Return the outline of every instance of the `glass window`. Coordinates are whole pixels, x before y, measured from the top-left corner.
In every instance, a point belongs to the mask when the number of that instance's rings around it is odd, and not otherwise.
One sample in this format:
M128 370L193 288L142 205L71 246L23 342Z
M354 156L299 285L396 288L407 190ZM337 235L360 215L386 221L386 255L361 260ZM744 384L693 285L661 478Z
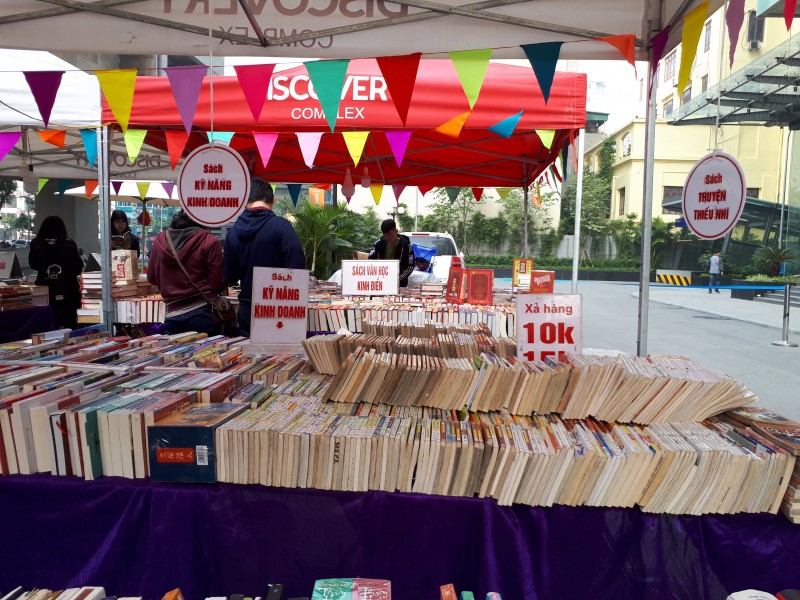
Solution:
M680 105L682 106L691 99L692 87L691 85L688 85L685 89L683 93L680 98Z
M424 236L415 236L409 236L410 242L419 246L424 246L430 248L436 248L438 255L455 255L455 247L453 241L449 238L441 237L436 235Z
M751 187L747 187L746 190L746 197L758 199L760 196L760 188Z
M683 187L681 186L664 186L663 191L662 207L669 205L675 205L677 202L676 208L679 213L681 210Z
M764 37L765 17L758 17L755 10L751 10L748 14L748 28L747 41L753 43L763 43Z
M673 101L674 100L670 99L664 103L663 106L663 118L668 118L672 116L673 110Z
M708 87L708 76L704 74L701 78L701 93L706 91Z
M673 50L664 60L664 76L663 80L666 81L674 77L675 73L676 54Z
M705 23L704 30L704 52L709 52L711 45L711 22L709 21Z
M627 132L622 139L622 156L626 157L631 155L632 135L631 132Z
M625 195L626 189L621 187L618 191L618 216L625 216Z

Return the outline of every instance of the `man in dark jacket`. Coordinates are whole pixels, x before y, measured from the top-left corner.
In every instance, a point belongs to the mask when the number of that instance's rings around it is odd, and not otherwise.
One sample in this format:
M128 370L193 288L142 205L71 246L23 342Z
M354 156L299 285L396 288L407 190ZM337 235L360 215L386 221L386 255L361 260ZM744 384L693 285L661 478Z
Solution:
M274 198L271 186L261 178L252 177L249 199L246 209L239 217L226 238L224 252L224 269L225 281L232 285L240 281L238 321L243 335L249 335L250 325L253 267L305 269L305 256L299 239L290 222L274 214L272 210Z
M415 267L415 256L409 238L398 233L396 222L392 219L385 219L381 225L382 237L376 242L368 257L369 259L392 260L399 260L399 287L408 287L408 279Z

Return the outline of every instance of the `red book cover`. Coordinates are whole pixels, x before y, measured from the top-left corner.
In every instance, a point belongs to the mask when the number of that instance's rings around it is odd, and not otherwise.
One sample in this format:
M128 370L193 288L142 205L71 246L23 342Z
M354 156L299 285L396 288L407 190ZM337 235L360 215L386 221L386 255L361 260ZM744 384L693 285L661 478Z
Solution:
M463 269L455 267L451 267L448 277L447 286L445 294L445 298L447 302L458 303L463 303L465 299L466 293L465 271Z
M467 303L474 305L491 305L493 301L493 270L489 269L467 269L468 276L467 293Z
M530 284L529 293L553 293L554 291L555 271L535 270L531 272L530 279Z
M447 584L440 587L440 600L458 600L456 594L455 589L453 584Z

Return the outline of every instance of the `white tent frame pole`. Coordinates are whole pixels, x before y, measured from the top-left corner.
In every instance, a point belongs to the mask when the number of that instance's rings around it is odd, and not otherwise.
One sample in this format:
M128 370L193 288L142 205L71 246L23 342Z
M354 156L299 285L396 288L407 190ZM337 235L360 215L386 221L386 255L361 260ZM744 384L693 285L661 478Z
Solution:
M790 174L789 169L791 150L791 144L793 139L792 130L788 130L786 142L786 148L784 160L784 166L782 188L782 199L779 225L778 244L778 248L784 247L783 239L784 223L784 214L786 209L788 182Z
M643 196L641 218L641 265L639 285L639 298L637 332L637 356L643 357L648 355L647 345L649 316L649 290L651 255L652 199L653 201L656 110L656 93L660 69L652 70L648 64L648 108L646 116L646 129L644 155Z
M585 129L581 129L579 133L578 144L578 169L576 185L575 214L573 238L573 257L571 287L571 293L576 295L578 284L578 274L580 246L581 213L582 209L582 195L583 179L585 160Z
M529 190L527 184L523 184L524 214L523 229L523 258L529 258L529 238L528 234L529 228Z
M97 129L97 161L99 201L98 206L98 217L99 221L102 288L102 321L107 331L112 333L113 323L113 306L111 272L112 267L111 260L110 237L110 184L109 161L110 154L109 133L107 125Z

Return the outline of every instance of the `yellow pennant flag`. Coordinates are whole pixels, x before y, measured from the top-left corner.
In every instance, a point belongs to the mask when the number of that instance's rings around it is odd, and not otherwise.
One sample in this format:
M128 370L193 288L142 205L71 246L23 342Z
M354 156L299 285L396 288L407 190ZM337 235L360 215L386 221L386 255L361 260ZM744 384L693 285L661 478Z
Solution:
M545 148L550 149L554 140L555 132L554 130L536 130L537 133Z
M131 129L125 131L123 135L125 144L128 154L129 162L134 163L140 152L147 132L147 130L137 130Z
M147 195L150 186L150 182L136 182L137 188L138 189L140 198L143 200L147 197Z
M381 199L384 186L382 183L374 183L370 185L370 190L374 201L377 206Z
M500 188L495 188L501 200L505 200L508 196L512 188L508 187L498 187Z
M365 144L369 134L367 131L351 131L347 132L342 132L342 135L346 144L348 151L353 161L355 166L357 166L362 155Z
M137 74L136 69L118 69L112 70L95 71L99 84L112 112L122 128L124 133L127 129L132 105L135 82Z
M692 64L696 55L701 35L707 15L709 2L707 0L685 16L683 24L681 59L678 77L678 94L682 95L690 77Z
M457 139L460 135L461 131L470 115L471 115L471 111L469 111L457 116L436 128L435 131L449 137Z

